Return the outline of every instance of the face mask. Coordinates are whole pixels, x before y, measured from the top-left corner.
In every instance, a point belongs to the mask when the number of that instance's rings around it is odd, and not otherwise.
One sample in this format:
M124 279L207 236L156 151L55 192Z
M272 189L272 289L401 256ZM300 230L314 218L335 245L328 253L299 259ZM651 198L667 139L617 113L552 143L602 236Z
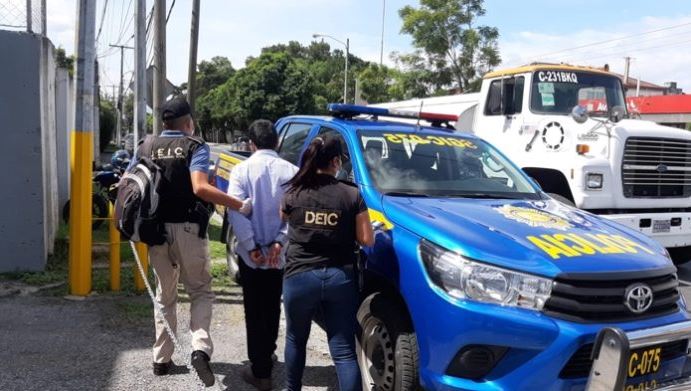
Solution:
M337 178L341 178L342 174L344 173L342 169L342 161L340 158L338 161L338 168L336 171L335 177Z

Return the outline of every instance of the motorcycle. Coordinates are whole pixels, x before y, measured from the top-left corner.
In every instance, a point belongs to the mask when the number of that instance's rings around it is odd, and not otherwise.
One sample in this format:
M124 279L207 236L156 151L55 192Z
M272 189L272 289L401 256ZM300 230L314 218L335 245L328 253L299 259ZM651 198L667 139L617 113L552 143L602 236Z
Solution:
M92 182L92 214L93 220L92 225L92 229L96 229L100 227L108 216L109 202L115 202L117 195L117 185L128 166L130 161L130 154L125 150L118 150L113 154L110 164L103 165L96 168L93 173ZM70 205L69 199L62 208L62 216L65 223L69 223Z

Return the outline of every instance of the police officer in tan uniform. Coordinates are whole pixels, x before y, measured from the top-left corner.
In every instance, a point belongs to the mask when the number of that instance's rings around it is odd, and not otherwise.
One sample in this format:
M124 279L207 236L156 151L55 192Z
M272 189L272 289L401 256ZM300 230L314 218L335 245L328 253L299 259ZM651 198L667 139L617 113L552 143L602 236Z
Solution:
M183 99L174 99L164 104L161 111L165 130L152 141L150 151L143 151L143 143L138 146L137 154L149 154L154 162L162 168L162 176L159 193L160 198L158 211L164 223L167 241L161 245L149 247L149 255L156 279L156 299L162 311L155 309L156 340L153 349L153 373L159 376L168 374L171 368L174 345L164 326L164 317L176 333L177 320L176 315L177 285L180 278L190 298L190 330L192 334L192 364L200 378L207 387L213 385L215 380L209 364L213 346L209 332L214 296L211 289L211 276L209 272L209 249L206 231L212 208L211 203L220 204L248 215L252 209L250 199L242 201L230 196L210 185L208 181L209 147L202 139L193 137L195 126L188 103Z

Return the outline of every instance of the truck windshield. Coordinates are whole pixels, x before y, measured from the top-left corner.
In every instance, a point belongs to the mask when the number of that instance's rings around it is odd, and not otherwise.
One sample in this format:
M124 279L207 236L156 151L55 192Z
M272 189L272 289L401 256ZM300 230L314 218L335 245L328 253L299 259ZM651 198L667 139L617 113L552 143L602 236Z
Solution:
M579 105L585 107L591 115L600 116L608 116L609 111L615 106L626 107L620 79L612 75L583 72L541 70L534 73L531 90L530 107L532 112L562 115L569 115L574 106Z
M522 172L498 153L493 147L481 140L423 132L412 133L372 131L359 131L361 147L368 171L376 187L384 194L406 196L426 196L483 198L540 199L541 195Z

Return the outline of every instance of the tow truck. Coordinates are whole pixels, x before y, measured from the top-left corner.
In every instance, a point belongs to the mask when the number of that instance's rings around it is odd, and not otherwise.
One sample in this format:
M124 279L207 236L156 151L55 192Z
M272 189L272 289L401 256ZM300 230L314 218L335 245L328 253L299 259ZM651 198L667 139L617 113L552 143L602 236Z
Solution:
M651 236L667 247L676 263L691 261L691 132L633 118L627 111L624 91L620 78L604 69L563 64L533 63L522 67L498 70L484 75L480 93L464 94L387 103L373 106L401 110L422 110L459 115L455 126L458 131L471 132L489 141L505 153L548 192L559 195L561 200L630 227Z
M360 249L361 303L356 317L361 329L356 342L364 389L373 391L460 390L640 391L651 389L670 391L691 389L691 362L688 357L691 322L685 302L679 291L676 269L664 246L635 229L566 204L549 196L535 181L491 144L472 134L454 133L452 125L458 116L331 103L328 116L295 115L280 119L275 125L279 133L278 155L299 166L301 153L313 138L328 134L338 137L347 149L339 179L359 188L376 229L374 246ZM226 191L231 168L245 157L221 152L214 175L216 186ZM232 229L225 229L226 240L232 241Z

